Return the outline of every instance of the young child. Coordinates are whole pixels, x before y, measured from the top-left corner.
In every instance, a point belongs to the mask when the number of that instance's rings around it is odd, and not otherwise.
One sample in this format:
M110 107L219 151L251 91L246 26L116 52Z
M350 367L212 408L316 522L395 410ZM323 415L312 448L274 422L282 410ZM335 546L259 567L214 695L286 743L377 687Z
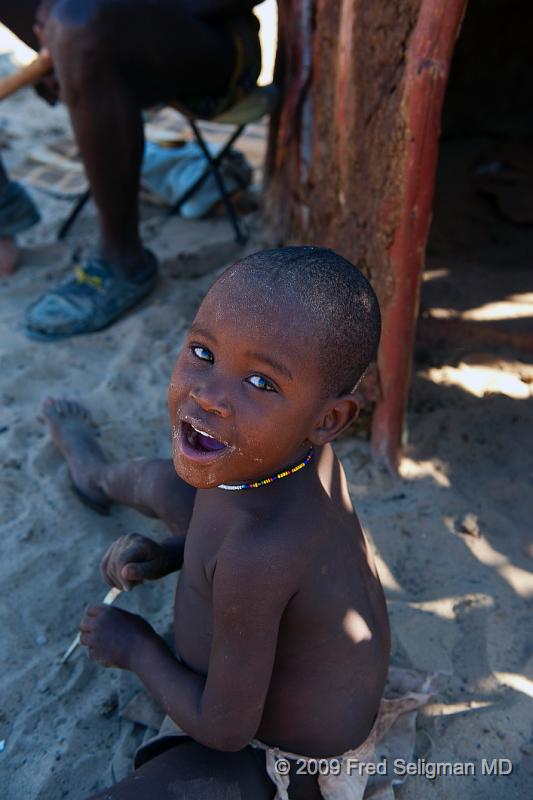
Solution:
M117 501L164 520L173 535L161 545L135 533L118 539L105 554L101 570L108 584L126 589L181 569L174 607L175 653L143 618L113 607L89 606L80 625L82 640L95 662L135 672L175 725L172 733L141 751L134 775L96 796L101 800L232 798L308 800L362 798L366 777L339 767L341 753L363 761L371 759L389 658L389 628L384 597L370 551L349 498L345 474L329 443L356 418L358 407L353 388L376 353L380 331L379 306L370 284L353 265L329 250L312 247L292 247L253 254L227 269L211 288L198 310L171 378L168 399L172 436L173 459L108 463L94 437L84 408L66 400L46 399L42 411L55 442L67 460L77 491L102 510ZM330 759L327 775L305 774L315 771L304 757Z

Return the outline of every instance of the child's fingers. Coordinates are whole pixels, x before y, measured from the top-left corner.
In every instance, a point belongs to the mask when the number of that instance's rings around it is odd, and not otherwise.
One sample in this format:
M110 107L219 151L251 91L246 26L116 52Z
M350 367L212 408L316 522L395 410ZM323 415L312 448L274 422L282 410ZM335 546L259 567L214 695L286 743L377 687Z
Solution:
M100 571L103 579L109 586L127 590L132 587L125 586L120 574L122 565L122 559L120 553L120 546L113 545L104 556L100 564Z
M85 615L80 622L78 627L80 632L84 632L86 633L93 630L93 620Z
M119 582L116 583L118 589L119 587L122 591L129 592L139 582L135 581L132 581L121 577Z
M147 547L142 544L133 544L120 553L119 558L121 569L127 564L132 563L142 562L151 557L151 555Z
M84 619L91 618L95 618L101 615L102 612L107 610L107 606L100 604L91 604L86 607Z
M131 564L135 565L153 557L151 549L154 543L139 534L132 533L121 537L113 543L104 555L100 564L100 572L105 582L110 586L129 591L140 578L134 573L130 574L124 569Z
M114 543L106 552L100 563L100 572L105 582L112 587L122 588L116 569L117 543Z
M112 575L110 574L109 563L110 560L107 552L100 563L100 572L103 579L109 586L114 586L114 581Z
M153 557L152 559L134 564L128 564L122 571L122 575L127 578L139 582L160 578L162 574L161 560Z
M120 562L119 579L123 584L128 583L127 589L131 589L136 583L141 583L145 577L149 577L145 573L146 567L150 564L153 559L153 553L150 548L143 544L138 544L130 547L122 553L119 560Z
M127 580L125 580L122 576L118 566L117 565L110 576L110 580L107 581L109 585L120 590L128 591L132 588L132 584Z
M140 569L141 565L128 563L122 567L121 574L121 580L130 583L132 582L137 583L142 582L143 579L142 574Z

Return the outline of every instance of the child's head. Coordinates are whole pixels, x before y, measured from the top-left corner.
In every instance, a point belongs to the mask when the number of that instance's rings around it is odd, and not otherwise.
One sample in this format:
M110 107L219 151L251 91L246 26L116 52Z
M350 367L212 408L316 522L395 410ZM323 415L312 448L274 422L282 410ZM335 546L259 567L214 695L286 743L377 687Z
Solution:
M357 403L351 392L371 360L375 357L380 335L380 315L377 299L368 281L352 264L329 250L312 247L292 247L256 253L229 267L211 288L200 307L176 365L169 391L169 405L174 436L174 463L180 475L194 485L207 488L223 482L254 480L289 465L312 445L319 446L333 439L357 414Z

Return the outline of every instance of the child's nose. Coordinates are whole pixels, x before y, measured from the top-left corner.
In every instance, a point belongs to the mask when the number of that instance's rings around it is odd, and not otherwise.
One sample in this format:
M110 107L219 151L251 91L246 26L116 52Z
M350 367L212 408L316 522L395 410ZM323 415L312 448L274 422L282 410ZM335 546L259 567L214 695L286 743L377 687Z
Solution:
M217 390L214 386L207 387L198 385L190 390L191 396L200 407L204 411L215 414L223 418L227 418L230 414L230 407L228 402L225 398L221 389Z

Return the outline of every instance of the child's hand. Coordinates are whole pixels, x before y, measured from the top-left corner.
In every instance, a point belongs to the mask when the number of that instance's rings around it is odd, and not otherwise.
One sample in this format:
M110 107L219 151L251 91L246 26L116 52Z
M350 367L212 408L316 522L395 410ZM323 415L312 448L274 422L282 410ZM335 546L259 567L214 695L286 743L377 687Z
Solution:
M80 624L81 644L88 647L90 657L104 667L117 667L123 669L133 669L133 660L148 640L157 636L151 626L141 617L119 609L103 605L92 605L87 607L83 618Z
M170 562L168 551L156 542L139 534L134 533L119 538L110 547L105 554L100 565L101 574L108 585L128 591L136 585L142 583L145 579L154 580L162 577L172 571L173 566Z

